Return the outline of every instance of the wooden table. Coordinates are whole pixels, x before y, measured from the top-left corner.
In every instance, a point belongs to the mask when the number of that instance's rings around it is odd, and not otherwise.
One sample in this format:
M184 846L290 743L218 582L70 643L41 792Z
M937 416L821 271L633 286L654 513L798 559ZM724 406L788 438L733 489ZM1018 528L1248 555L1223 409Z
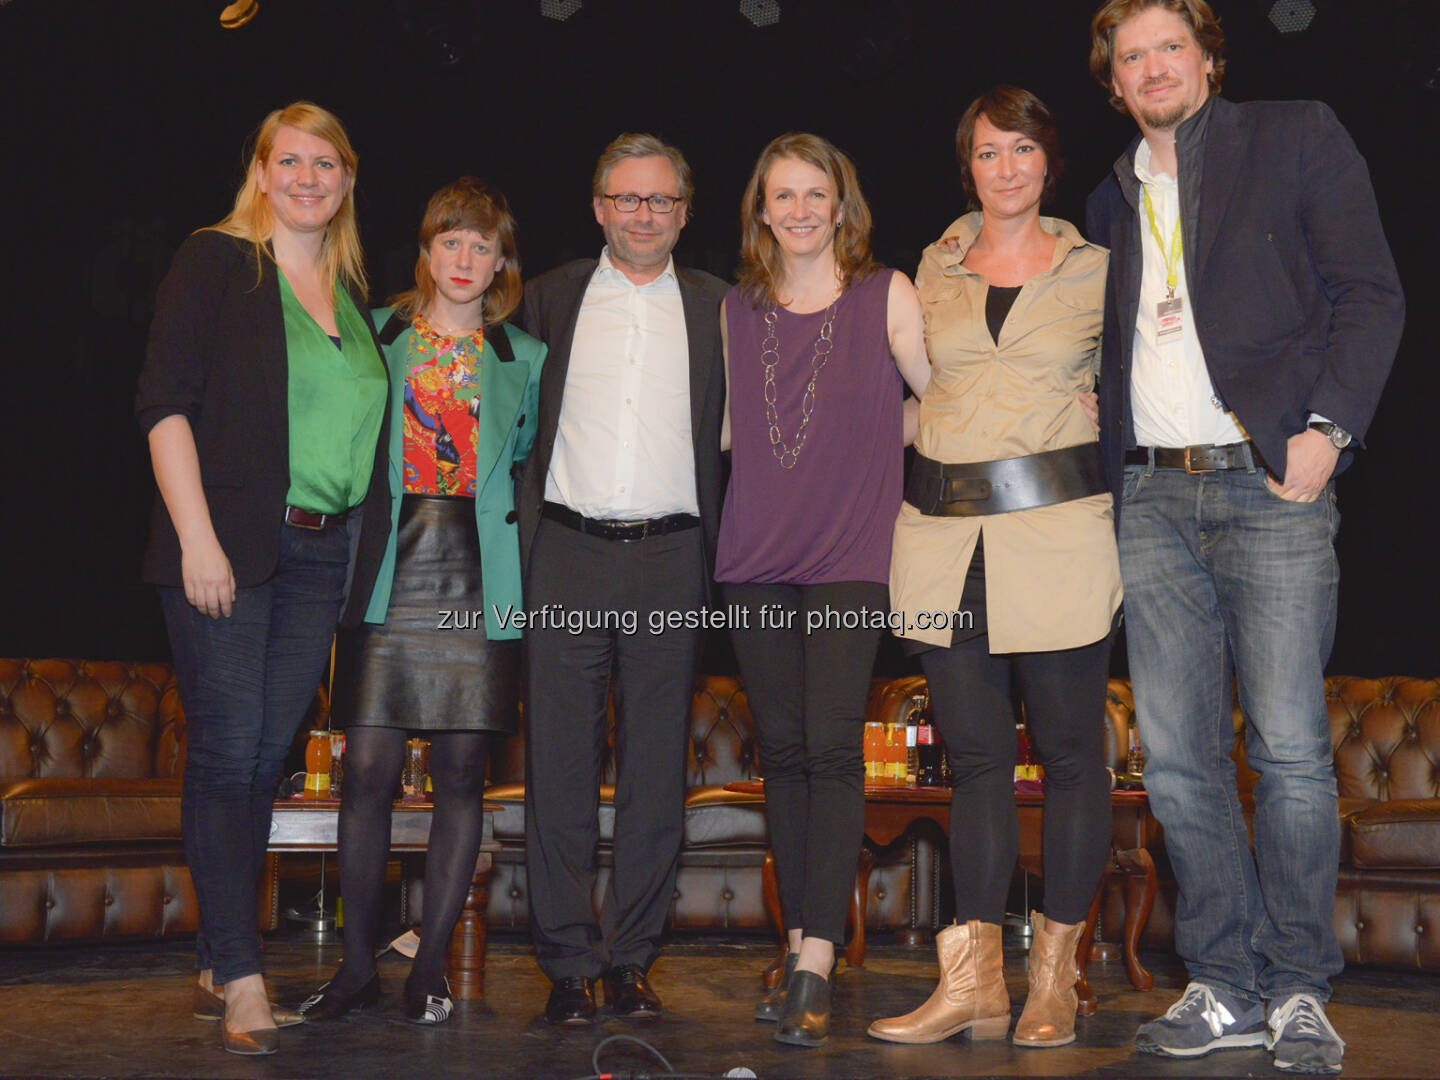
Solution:
M1158 888L1154 862L1145 846L1149 814L1148 799L1144 791L1115 791L1111 793L1112 815L1112 857L1094 897L1076 951L1077 983L1081 1015L1093 1014L1097 1003L1088 983L1087 972L1105 879L1113 872L1123 873L1125 904L1124 957L1132 986L1149 990L1154 980L1138 961L1138 938L1149 915ZM898 839L918 820L929 819L948 832L950 788L866 784L864 834L874 845L884 847ZM1015 793L1019 822L1019 864L1028 872L1042 877L1041 851L1043 793ZM853 932L845 953L849 965L862 966L866 951L865 935L869 876L874 865L871 849L862 847L849 909ZM762 874L766 907L781 933L783 964L784 932L774 871L773 853L767 853ZM748 794L763 794L763 780L743 780L726 785L727 790Z
M484 914L488 900L488 878L493 866L493 852L501 849L493 833L493 812L499 808L488 804L485 808L481 848L459 920L451 936L447 956L446 973L454 999L472 1000L484 997L484 972L487 943ZM336 852L339 799L293 798L274 802L269 852ZM432 803L400 800L393 807L390 850L407 853L426 852L433 811Z

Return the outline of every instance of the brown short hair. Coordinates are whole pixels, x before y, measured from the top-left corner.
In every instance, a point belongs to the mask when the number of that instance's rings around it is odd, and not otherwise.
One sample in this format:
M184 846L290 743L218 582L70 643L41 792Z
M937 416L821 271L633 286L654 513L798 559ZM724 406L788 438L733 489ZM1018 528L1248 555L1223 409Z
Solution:
M1045 155L1047 173L1042 190L1042 203L1051 202L1064 168L1055 119L1048 107L1029 90L1007 85L998 85L972 101L960 118L955 135L956 152L961 172L961 181L971 209L980 209L980 203L974 183L971 161L976 123L982 115L999 130L1023 134L1039 145Z
M1208 78L1210 95L1219 95L1225 68L1224 37L1219 20L1205 0L1106 0L1093 16L1091 27L1092 41L1089 64L1092 75L1109 94L1109 102L1118 112L1128 112L1124 102L1113 93L1113 44L1116 31L1121 24L1148 8L1159 7L1180 17L1189 27L1199 47L1214 64Z
M592 197L599 198L605 194L605 187L610 173L622 160L658 156L669 160L676 174L679 198L685 201L688 208L693 209L694 189L690 167L680 150L665 143L654 135L642 133L626 133L618 136L607 146L598 160L592 179Z
M522 274L516 239L516 224L503 194L475 177L465 176L438 190L428 202L419 231L419 253L415 268L415 287L394 298L392 302L403 317L410 318L425 311L436 295L436 286L429 267L429 252L435 236L462 228L493 237L505 262L484 294L484 319L487 326L502 323L519 305L522 294Z
M778 244L762 217L765 201L764 180L771 166L781 159L797 159L823 171L836 190L836 212L844 214L834 234L834 252L843 290L877 271L870 249L872 217L860 187L857 172L850 158L826 139L810 133L787 133L771 141L762 151L754 167L742 200L740 290L755 301L777 302L777 287L782 277Z

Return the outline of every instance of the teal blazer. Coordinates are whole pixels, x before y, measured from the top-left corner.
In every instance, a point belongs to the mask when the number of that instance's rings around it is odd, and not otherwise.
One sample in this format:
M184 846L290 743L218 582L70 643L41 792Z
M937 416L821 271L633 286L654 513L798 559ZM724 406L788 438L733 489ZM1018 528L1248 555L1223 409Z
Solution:
M481 393L476 452L477 492L475 514L481 560L487 637L493 640L518 639L522 632L511 622L502 628L495 613L522 609L522 578L514 498L513 466L527 457L536 437L540 373L547 353L546 345L510 324L488 328L481 360ZM369 623L384 624L395 570L398 522L403 491L403 432L404 382L409 370L409 354L415 331L408 327L384 347L391 380L389 445L390 535L364 620ZM487 336L505 332L514 354L514 362L502 363ZM381 307L372 313L377 327L384 327L394 309Z

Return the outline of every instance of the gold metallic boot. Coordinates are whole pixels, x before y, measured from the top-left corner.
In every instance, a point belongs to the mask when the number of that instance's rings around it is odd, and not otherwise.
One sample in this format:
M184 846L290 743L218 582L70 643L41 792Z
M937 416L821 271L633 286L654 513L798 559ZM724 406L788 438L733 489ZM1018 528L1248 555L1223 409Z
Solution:
M1000 926L974 920L947 928L936 936L941 979L927 1002L904 1016L874 1021L867 1033L879 1039L902 1043L935 1043L968 1029L972 1039L1003 1039L1010 1024L1010 1003L1004 980Z
M1033 940L1029 955L1028 992L1024 1009L1013 1034L1015 1045L1038 1048L1060 1046L1073 1042L1078 998L1075 988L1077 974L1075 952L1085 923L1077 923L1066 931L1051 932L1042 914L1032 911Z

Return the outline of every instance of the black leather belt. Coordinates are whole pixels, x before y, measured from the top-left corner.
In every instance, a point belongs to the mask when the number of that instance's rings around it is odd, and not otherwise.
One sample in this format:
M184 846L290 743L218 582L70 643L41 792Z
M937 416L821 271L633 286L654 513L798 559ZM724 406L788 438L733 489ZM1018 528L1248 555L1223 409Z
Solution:
M698 527L700 523L698 516L680 513L642 521L627 521L592 519L584 516L563 505L547 501L542 506L542 516L585 534L614 540L635 541Z
M291 506L286 506L284 516L285 524L295 527L315 531L320 531L343 522L349 513L327 514L315 513Z
M906 487L905 500L926 516L982 516L1050 505L1107 492L1098 444L1088 443L1059 450L986 462L943 464L917 454Z
M1141 447L1129 450L1125 454L1125 464L1170 469L1182 469L1190 474L1243 469L1264 468L1263 463L1249 441L1220 445L1197 445L1177 448L1161 447Z

